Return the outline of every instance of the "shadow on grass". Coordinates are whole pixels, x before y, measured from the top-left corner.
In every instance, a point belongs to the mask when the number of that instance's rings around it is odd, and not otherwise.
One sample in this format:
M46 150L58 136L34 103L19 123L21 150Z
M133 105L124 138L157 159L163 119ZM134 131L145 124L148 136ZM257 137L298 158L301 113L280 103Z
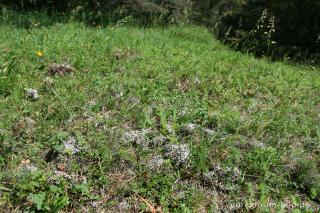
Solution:
M46 10L40 10L24 11L22 10L18 11L10 9L8 9L7 15L6 17L2 16L2 20L0 22L1 25L11 25L18 28L22 28L29 29L38 26L43 26L48 27L54 25L58 23L65 23L69 21L71 17L62 12L59 13L57 12Z
M43 9L23 10L19 10L8 8L6 16L1 16L1 10L0 12L0 25L11 25L15 27L28 29L36 27L49 27L54 25L58 23L65 23L75 21L81 22L87 25L87 27L94 28L98 27L103 28L112 25L128 25L138 27L145 27L149 28L156 27L164 27L169 25L158 21L153 20L138 18L133 18L130 16L121 15L110 12L100 16L90 13L84 10L78 10L77 8L73 10L67 10L63 12L54 11L54 10Z

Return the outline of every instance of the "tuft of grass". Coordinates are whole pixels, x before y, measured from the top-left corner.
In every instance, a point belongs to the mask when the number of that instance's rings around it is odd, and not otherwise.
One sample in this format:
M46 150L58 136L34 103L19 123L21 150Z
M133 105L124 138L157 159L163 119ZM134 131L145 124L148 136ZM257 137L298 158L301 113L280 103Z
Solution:
M221 45L204 27L188 26L173 26L165 28L145 28L122 25L102 27L89 26L78 22L63 23L59 21L49 24L42 23L43 14L29 14L29 18L33 24L27 28L2 22L0 31L0 207L7 210L48 211L146 211L152 208L167 212L231 211L279 211L298 209L302 211L314 211L319 208L320 92L320 81L319 68L273 62L232 51ZM28 97L25 88L36 89L40 97L35 100ZM50 72L52 64L62 64L70 70Z

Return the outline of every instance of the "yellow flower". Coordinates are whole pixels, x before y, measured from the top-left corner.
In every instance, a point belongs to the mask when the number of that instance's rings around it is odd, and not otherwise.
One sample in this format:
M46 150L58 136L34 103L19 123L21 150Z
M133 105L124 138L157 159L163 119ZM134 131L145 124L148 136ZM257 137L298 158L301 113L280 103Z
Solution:
M35 27L39 26L37 25L39 24L34 24Z
M43 54L42 52L38 51L37 54L40 58Z
M93 25L97 24L95 23L97 22L93 22Z

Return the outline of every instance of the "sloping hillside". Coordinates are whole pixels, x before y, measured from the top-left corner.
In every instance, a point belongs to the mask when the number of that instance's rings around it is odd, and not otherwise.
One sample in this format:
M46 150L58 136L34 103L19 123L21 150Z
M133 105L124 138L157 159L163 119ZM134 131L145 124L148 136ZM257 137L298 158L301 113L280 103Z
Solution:
M9 210L81 211L130 212L138 211L161 212L170 212L257 211L268 212L287 209L314 210L319 208L320 100L320 71L317 67L296 66L270 62L232 51L218 43L205 28L197 27L140 28L87 26L80 23L58 24L46 27L39 23L27 29L10 26L0 26L0 169L0 208Z

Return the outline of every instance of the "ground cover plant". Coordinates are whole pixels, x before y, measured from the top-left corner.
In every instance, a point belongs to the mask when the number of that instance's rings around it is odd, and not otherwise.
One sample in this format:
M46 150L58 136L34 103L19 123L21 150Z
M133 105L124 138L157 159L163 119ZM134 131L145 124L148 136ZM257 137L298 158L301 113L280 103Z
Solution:
M124 24L102 27L94 23L86 24L78 22L51 23L41 15L33 15L28 21L16 23L11 20L2 21L0 30L0 208L8 212L59 212L228 212L232 211L247 212L295 211L310 212L319 210L320 194L319 177L320 131L320 71L317 67L271 62L227 49L212 37L206 28L194 26L173 26L162 28L150 28L134 27Z

